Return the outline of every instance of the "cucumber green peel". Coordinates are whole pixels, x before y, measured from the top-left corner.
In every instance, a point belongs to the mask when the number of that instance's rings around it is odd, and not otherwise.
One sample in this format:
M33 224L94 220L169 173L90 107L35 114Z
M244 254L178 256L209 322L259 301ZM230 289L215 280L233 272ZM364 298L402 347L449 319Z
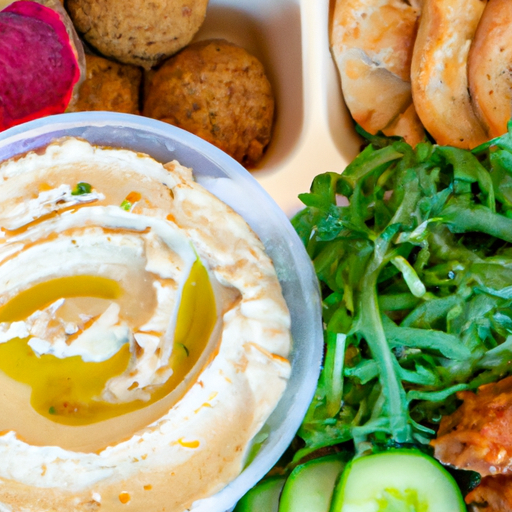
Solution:
M345 469L333 495L330 512L465 512L466 509L462 495L453 478L436 460L416 450L390 450L378 454L356 458Z
M421 143L414 149L401 140L363 134L370 143L342 174L326 173L315 177L309 193L300 196L306 207L293 218L292 222L313 261L323 292L326 356L317 391L299 432L306 445L295 456L295 461L320 448L349 441L354 441L357 453L367 452L372 445L425 444L433 437L441 416L455 410L455 392L500 379L511 373L512 343L512 123L508 133L470 152L454 148Z
M282 491L279 504L278 512L296 512L300 511L317 512L329 512L334 486L339 476L346 465L347 457L340 455L330 455L308 461L294 468L288 477Z
M275 476L264 479L247 492L237 504L233 512L278 512L280 494L286 479L280 476Z

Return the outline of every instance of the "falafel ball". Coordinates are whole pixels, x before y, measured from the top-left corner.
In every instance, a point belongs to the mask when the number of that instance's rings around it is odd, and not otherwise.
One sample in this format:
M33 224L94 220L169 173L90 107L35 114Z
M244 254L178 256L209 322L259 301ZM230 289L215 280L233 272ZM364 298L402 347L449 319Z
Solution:
M178 51L189 43L204 21L208 0L67 0L66 6L76 28L87 42L105 56L113 58L121 62L140 66L149 69Z
M241 47L223 40L208 40L193 43L168 60L157 70L148 76L143 111L144 115L175 125L197 135L218 147L247 167L252 167L260 160L271 138L274 113L274 99L271 86L260 61Z
M142 76L142 69L133 65L120 64L98 56L86 54L86 78L79 90L77 102L67 110L71 112L88 111L110 111L136 114L140 114L140 95Z

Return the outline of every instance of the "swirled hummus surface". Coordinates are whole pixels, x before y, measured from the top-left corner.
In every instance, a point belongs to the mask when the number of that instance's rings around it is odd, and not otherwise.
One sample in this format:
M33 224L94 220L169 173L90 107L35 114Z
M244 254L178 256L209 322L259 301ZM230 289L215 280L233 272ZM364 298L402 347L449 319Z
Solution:
M43 149L0 164L0 453L0 511L53 511L134 510L183 512L195 501L217 492L240 472L251 441L278 402L289 376L290 319L274 268L261 243L242 218L194 181L192 171L175 162L163 165L148 156L125 150L95 147L84 141L67 137Z

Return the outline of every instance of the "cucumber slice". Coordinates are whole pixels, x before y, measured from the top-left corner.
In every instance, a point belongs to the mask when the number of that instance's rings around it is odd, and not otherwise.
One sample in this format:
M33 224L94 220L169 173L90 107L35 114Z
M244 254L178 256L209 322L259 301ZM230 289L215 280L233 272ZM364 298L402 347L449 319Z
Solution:
M279 497L286 479L283 477L270 477L261 481L255 486L247 492L237 504L233 512L278 512L279 501Z
M330 512L467 512L462 495L453 477L434 459L416 450L396 449L355 459L348 465L336 487Z
M337 455L333 455L311 460L295 468L287 479L282 492L279 507L279 512L329 512L334 486L346 463L343 458Z

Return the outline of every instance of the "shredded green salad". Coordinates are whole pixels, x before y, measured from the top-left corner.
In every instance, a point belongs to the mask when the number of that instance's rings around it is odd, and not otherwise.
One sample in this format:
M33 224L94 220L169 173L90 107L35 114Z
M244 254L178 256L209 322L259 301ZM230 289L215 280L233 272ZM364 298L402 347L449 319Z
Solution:
M319 175L313 181L310 192L299 196L306 207L291 220L313 261L322 289L325 336L325 361L316 392L299 432L303 444L295 455L296 461L319 449L352 441L357 454L377 445L427 444L434 436L441 417L457 408L456 392L496 381L512 372L512 122L506 134L470 151L423 142L414 149L402 140L370 135L359 130L369 144L341 174L331 172Z

